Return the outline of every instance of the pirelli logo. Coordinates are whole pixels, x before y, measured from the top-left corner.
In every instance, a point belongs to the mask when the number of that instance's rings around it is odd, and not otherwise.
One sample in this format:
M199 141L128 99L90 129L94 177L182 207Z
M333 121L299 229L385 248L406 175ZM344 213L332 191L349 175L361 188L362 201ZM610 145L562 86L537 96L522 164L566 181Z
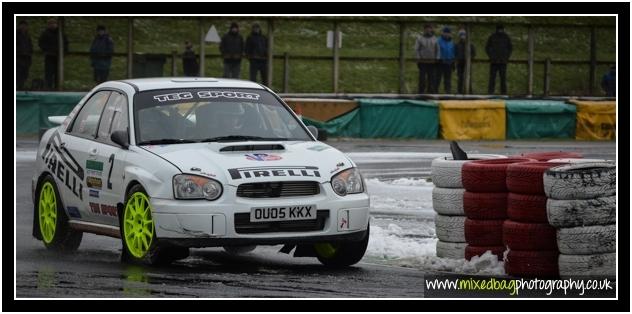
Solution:
M317 167L311 166L280 167L270 166L272 167L258 167L238 168L228 169L229 173L234 180L246 178L275 177L321 177Z

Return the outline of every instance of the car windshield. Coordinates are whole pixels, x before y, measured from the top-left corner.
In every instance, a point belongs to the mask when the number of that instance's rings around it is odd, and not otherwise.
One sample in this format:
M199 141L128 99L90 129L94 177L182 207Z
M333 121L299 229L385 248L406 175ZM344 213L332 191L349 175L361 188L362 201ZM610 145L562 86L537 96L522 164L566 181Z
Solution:
M279 100L266 90L242 89L221 89L197 88L195 89L179 89L146 91L137 94L134 99L134 116L137 145L227 141L267 140L304 141L312 141L311 137L299 122Z

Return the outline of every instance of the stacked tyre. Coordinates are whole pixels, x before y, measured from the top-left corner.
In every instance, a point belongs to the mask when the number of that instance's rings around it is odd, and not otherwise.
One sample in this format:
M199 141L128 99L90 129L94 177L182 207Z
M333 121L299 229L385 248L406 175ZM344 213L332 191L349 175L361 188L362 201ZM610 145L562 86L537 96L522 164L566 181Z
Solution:
M560 277L584 276L615 277L616 219L616 168L614 162L596 162L594 163L578 163L555 167L546 171L543 177L544 188L547 198L547 218L549 223L557 229L557 243L560 253L558 261Z
M558 277L558 252L556 240L556 231L547 221L547 198L544 192L543 179L544 172L550 168L566 164L562 163L543 162L539 161L510 164L507 168L506 186L509 192L507 198L507 219L503 225L503 243L509 250L505 263L505 272L510 275L524 277Z
M463 200L464 212L466 216L464 228L464 234L467 245L465 252L465 258L469 260L475 256L479 256L488 251L497 256L502 261L505 249L502 236L503 223L507 216L507 200L506 175L507 167L512 164L534 160L523 158L506 158L497 159L473 161L462 166L462 179L465 190Z
M464 164L472 160L504 158L506 156L498 155L475 154L477 155L470 155L468 160L454 160L448 157L443 157L433 160L431 164L431 174L432 180L435 186L432 193L433 203L433 207L436 213L435 220L435 226L436 234L439 240L436 245L436 253L438 257L457 259L461 259L465 257L465 244L464 227L465 219L463 205L463 197L464 191L461 176L461 169Z

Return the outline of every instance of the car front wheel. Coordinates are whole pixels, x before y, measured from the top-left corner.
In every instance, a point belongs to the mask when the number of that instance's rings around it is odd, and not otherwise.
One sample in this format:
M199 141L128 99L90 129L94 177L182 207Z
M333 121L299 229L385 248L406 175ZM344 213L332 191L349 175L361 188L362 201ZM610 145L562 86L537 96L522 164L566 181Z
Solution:
M354 242L348 242L332 243L328 242L315 244L314 247L318 260L324 265L330 267L346 267L357 263L361 260L365 253L368 245L369 235L369 227L368 225L365 236L362 240Z
M160 245L155 233L155 225L152 216L152 210L148 195L139 184L131 188L127 196L121 219L120 229L123 248L123 261L139 263L144 263L152 265L160 265L169 264L173 261L187 257L189 253L188 248L178 247L172 247Z

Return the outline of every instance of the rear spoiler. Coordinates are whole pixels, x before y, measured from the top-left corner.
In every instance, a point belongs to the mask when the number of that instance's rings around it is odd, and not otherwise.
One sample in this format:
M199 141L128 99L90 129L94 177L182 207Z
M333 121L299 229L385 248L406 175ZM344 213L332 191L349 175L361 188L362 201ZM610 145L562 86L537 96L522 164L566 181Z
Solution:
M54 124L56 124L61 125L66 118L68 116L49 116L48 119L48 121Z

